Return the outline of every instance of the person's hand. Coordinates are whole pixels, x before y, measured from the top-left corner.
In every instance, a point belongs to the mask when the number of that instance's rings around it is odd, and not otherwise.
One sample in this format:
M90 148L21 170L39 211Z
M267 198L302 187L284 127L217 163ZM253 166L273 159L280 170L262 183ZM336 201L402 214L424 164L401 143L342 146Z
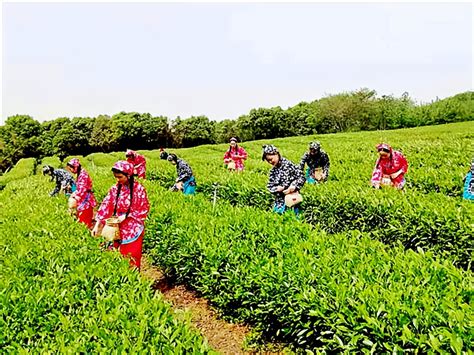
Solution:
M375 189L380 189L380 184L379 183L375 183L371 186Z
M134 169L133 172L134 175L137 175L137 169Z
M284 187L282 186L277 186L276 189L277 192L282 192L284 189Z
M290 186L289 188L283 191L283 192L285 195L288 194L292 193L297 189L293 186Z
M94 227L91 232L92 236L96 236L95 237L99 235L99 231L100 223L101 222L97 221Z
M120 224L121 223L126 219L126 214L124 214L117 217L117 218Z
M390 177L393 179L397 178L402 172L402 170L400 170L396 172L391 174Z

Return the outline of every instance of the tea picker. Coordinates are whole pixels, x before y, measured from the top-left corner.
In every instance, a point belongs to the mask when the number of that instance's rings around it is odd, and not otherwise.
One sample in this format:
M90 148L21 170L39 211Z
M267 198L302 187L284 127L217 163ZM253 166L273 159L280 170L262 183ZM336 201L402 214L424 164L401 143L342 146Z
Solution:
M282 214L291 209L295 215L299 215L300 210L299 206L303 199L299 191L304 185L306 180L300 167L289 160L281 156L280 153L276 147L272 145L264 145L263 148L262 159L272 165L272 169L270 170L269 179L267 186L268 190L275 196L273 211L277 213Z
M247 153L243 147L238 146L237 141L238 141L236 137L231 137L229 144L230 144L229 149L225 152L224 157L224 163L229 171L243 171L244 167L244 162L247 158Z
M470 169L464 180L464 186L463 197L464 199L474 201L474 160L473 158Z
M81 165L79 159L73 157L67 164L67 168L72 174L77 174L76 185L76 190L71 194L69 203L70 209L75 208L78 221L84 224L89 228L92 228L93 224L93 209L97 204L93 192L92 179L88 173ZM74 202L71 200L76 200L76 205L74 208Z
M168 154L167 159L170 163L176 166L177 176L174 186L169 190L174 191L181 191L185 195L194 195L196 187L196 181L193 175L192 169L187 162L183 160L178 158L176 154L170 153L172 154Z
M324 182L328 179L330 166L330 162L328 154L323 150L321 148L320 142L315 142L309 143L309 151L304 153L301 159L300 163L300 167L303 172L306 164L308 167L305 173L306 181L311 184Z
M376 189L386 186L393 187L402 191L406 183L405 176L408 170L408 162L401 152L393 150L391 146L385 143L381 143L376 146L379 156L377 160L372 174L371 185Z
M45 165L42 170L44 176L48 175L51 178L50 181L55 181L55 188L48 194L52 197L56 195L61 192L64 192L65 195L68 196L73 192L74 192L76 188L76 184L72 175L67 171L63 169L55 169L51 166Z
M127 162L128 162L134 166L134 169L133 174L138 177L144 179L146 178L146 160L144 156L140 154L139 154L133 150L128 149L126 152L126 156Z
M160 148L160 159L163 160L167 160L168 154L163 148Z
M104 246L108 248L118 249L122 255L130 259L130 265L139 269L141 265L142 247L145 229L145 223L149 210L149 203L144 186L134 179L134 169L133 165L126 161L118 161L112 166L112 171L117 183L110 188L106 196L100 206L96 216L97 221L92 231L92 235L97 236L102 236L105 240Z

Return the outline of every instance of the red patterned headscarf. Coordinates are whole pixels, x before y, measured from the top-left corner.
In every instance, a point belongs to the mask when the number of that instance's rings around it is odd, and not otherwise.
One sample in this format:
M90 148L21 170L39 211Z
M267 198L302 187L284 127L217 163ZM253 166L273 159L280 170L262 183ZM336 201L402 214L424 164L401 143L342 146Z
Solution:
M77 170L81 165L80 161L78 160L80 159L74 158L70 160L67 164L68 166L72 167L75 172L77 171Z
M136 156L136 152L133 150L127 149L126 153L126 157L130 157L129 156L133 158L133 160Z
M390 145L385 143L381 143L376 146L377 151L379 151L383 149L384 150L388 150L391 154L392 150L392 149Z
M133 176L133 172L134 168L132 164L126 161L118 161L113 165L113 169L117 170L121 172L130 177Z

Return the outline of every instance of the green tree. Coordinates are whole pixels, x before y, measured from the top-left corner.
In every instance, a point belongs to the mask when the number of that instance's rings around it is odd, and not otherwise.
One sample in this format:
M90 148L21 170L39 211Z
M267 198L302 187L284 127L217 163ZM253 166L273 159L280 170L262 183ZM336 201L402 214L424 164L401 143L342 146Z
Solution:
M237 120L234 120L226 119L215 124L215 131L216 143L228 143L231 137L238 137L240 138L238 129Z
M210 120L205 116L193 116L186 119L177 118L172 124L172 128L174 143L175 147L190 147L198 145L215 143L215 122Z
M113 123L111 119L108 115L99 115L95 120L94 125L92 129L90 141L89 142L92 148L97 151L108 152L112 151L118 144L116 140L116 135L114 129Z
M41 143L40 137L41 135L41 126L39 122L35 120L30 116L26 115L16 115L8 117L5 124L0 131L0 136L2 148L1 151L2 156L0 160L0 164L2 172L22 158L31 157L38 157L42 154L40 149Z
M41 140L41 148L40 146L42 156L51 156L56 154L57 150L53 142L53 140L56 135L65 124L70 124L70 119L66 117L61 117L51 121L44 121L41 125L42 129Z

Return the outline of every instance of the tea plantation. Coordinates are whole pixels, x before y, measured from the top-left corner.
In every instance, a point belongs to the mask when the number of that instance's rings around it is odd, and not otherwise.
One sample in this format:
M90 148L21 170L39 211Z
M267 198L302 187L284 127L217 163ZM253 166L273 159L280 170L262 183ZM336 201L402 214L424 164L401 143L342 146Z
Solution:
M146 186L151 205L144 246L149 259L164 271L170 279L195 289L212 303L226 319L251 324L263 339L286 343L292 350L310 353L341 351L379 353L408 351L422 353L433 352L472 353L474 339L473 278L474 204L461 199L463 180L474 154L474 122L389 131L364 132L289 138L272 140L286 158L298 162L311 140L318 140L331 159L330 181L321 185L304 185L303 219L297 220L291 215L278 216L270 212L272 198L265 188L270 165L261 161L261 145L270 141L242 142L249 155L245 171L239 174L227 173L221 159L228 145L211 145L173 151L192 165L198 185L197 196L189 197L168 191L175 178L175 167L159 158L159 151L141 151L148 159ZM160 298L152 295L148 285L115 253L102 253L97 246L98 242L67 216L65 197L49 198L47 192L53 187L44 176L30 176L35 168L32 160L23 160L2 179L7 186L0 192L1 270L0 348L8 351L33 350L58 351L76 349L86 352L115 348L126 351L146 351L188 353L205 353L210 351L205 342L174 317ZM376 159L375 144L385 141L404 153L410 163L406 192L370 189L369 180ZM79 157L91 174L97 199L101 200L114 180L109 168L124 152ZM59 167L60 161L51 156L47 161ZM212 203L214 191L217 195L217 204Z

